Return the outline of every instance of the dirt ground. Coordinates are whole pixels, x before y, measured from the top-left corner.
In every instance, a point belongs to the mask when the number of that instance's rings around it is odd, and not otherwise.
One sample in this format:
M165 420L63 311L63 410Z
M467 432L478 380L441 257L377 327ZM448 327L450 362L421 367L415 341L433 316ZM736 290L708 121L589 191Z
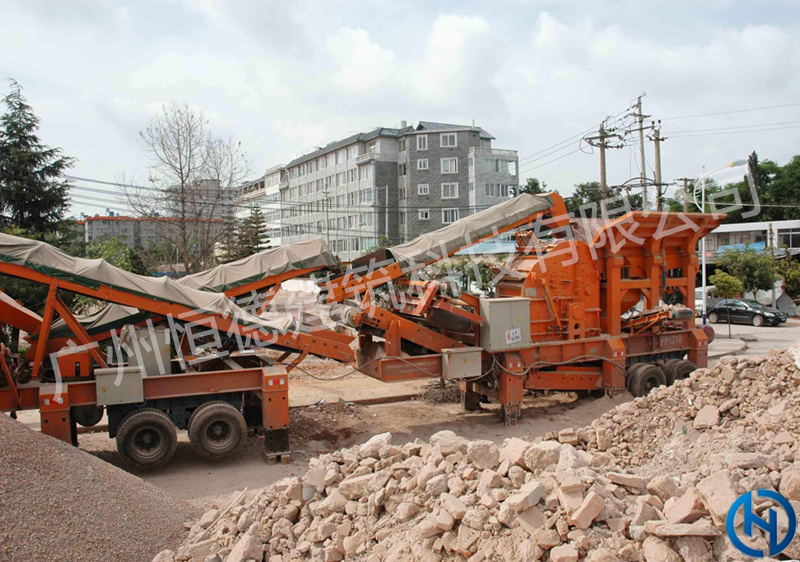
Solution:
M116 451L116 443L104 432L82 433L79 438L80 448L110 463L130 471L152 484L203 507L223 503L232 492L246 488L256 490L287 476L300 475L306 471L308 460L319 454L366 441L371 435L389 431L397 443L428 438L437 431L449 429L470 439L488 439L500 443L508 436L537 436L553 430L584 425L619 403L632 399L627 392L611 398L579 398L573 393L556 393L551 395L527 398L521 424L513 426L504 426L500 423L496 405L485 405L482 412L462 413L458 403L434 403L418 400L385 404L348 406L340 403L326 403L318 407L293 408L291 412L291 444L293 459L291 464L267 464L262 457L263 438L250 436L243 447L236 455L217 462L209 462L198 457L193 450L185 431L180 431L177 452L169 464L159 469L147 471L134 469L127 465Z

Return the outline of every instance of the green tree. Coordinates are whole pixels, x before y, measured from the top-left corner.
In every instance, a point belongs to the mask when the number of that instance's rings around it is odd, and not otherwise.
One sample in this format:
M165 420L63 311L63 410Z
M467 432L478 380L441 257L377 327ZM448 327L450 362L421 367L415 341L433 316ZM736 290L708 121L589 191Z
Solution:
M146 276L151 274L140 254L116 237L105 236L91 242L88 246L86 252L86 257L90 259L102 259L117 268L137 274ZM73 306L76 312L88 312L97 307L101 301L81 295L76 295Z
M541 181L537 178L528 178L525 184L520 186L518 190L520 194L526 193L535 195L548 192L546 189L547 185L545 181ZM517 196L517 188L513 188L513 194Z
M717 267L742 281L744 292L751 292L755 294L756 290L771 290L774 283L778 278L777 267L774 257L769 253L758 253L748 246L743 251L729 250L716 259Z
M22 94L22 88L16 81L11 80L11 91L3 99L6 111L0 120L0 218L3 228L15 227L30 236L38 238L63 230L66 225L64 216L68 209L68 182L60 178L62 174L73 165L74 159L62 155L61 149L49 147L43 144L37 135L39 120Z
M727 299L734 298L741 295L744 290L744 285L740 279L723 271L719 271L708 278L715 287L714 292L721 297ZM729 338L731 337L730 318L729 312L727 320L728 326Z
M619 214L625 204L618 198L624 198L631 210L642 210L642 197L640 193L635 193L622 186L608 186L604 195L598 181L584 182L576 185L573 194L564 198L567 210L579 216L581 207L585 206L584 214L589 218L594 212L599 218L601 211L601 202L607 200L606 206L609 213ZM594 205L594 210L587 206Z
M360 256L364 256L370 254L379 250L391 247L391 242L387 236L381 235L378 240L378 244L373 246L370 248L365 250Z
M236 242L236 247L237 259L249 256L262 251L268 247L269 241L267 236L268 230L264 214L259 207L254 207L251 211L250 215L242 221L237 233Z
M792 257L787 256L787 257L779 262L778 271L784 282L784 290L790 297L794 297L800 294L800 263Z

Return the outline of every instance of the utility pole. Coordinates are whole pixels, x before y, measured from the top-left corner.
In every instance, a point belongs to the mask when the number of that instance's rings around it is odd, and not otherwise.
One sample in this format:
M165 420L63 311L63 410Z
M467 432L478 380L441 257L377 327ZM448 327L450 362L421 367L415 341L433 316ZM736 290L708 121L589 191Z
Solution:
M607 190L606 163L605 156L605 137L606 139L604 122L601 122L598 130L600 161L600 189L602 200L608 199Z
M648 202L646 176L646 165L644 141L644 116L642 110L642 98L644 94L643 94L638 97L636 107L636 114L639 125L639 136L640 158L640 178L642 190L643 202L643 210L647 210L648 206Z
M592 137L585 137L582 139L591 146L599 148L600 160L600 194L602 200L606 200L609 196L608 191L606 167L606 158L605 149L610 148L621 148L622 145L619 143L612 145L607 142L611 139L621 140L621 136L615 132L615 128L606 129L605 120L600 123L597 135Z
M684 213L688 212L688 190L689 182L692 181L692 178L688 178L684 177L685 178L678 178L677 181L683 181L683 211Z
M774 237L773 224L769 222L768 227L768 236L770 251L773 263L775 259L774 241ZM773 281L772 286L771 292L772 302L772 307L777 309L777 296L776 292L775 281ZM754 299L756 296L754 293Z
M325 197L323 204L325 208L325 224L326 240L329 247L330 245L330 230L329 213L330 201L328 197L328 189L327 185L323 192Z
M656 210L660 213L663 209L662 175L661 172L661 160L660 145L661 141L665 139L660 136L660 119L658 123L654 128L654 132L653 136L655 157L655 163L654 182L656 186L657 207Z

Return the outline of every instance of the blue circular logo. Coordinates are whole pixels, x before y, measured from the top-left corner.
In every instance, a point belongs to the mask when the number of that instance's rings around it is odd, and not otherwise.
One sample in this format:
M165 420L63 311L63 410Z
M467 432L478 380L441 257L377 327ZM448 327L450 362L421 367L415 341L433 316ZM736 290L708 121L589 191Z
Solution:
M741 552L751 557L762 558L768 554L762 550L758 550L745 545L736 533L735 524L736 516L740 509L743 509L743 533L748 537L753 537L753 525L763 530L769 539L769 556L773 557L780 553L788 547L795 535L797 528L797 519L794 509L786 498L773 490L761 489L756 491L756 497L774 500L785 513L788 520L788 528L782 540L779 536L778 521L778 512L772 508L767 509L767 521L754 514L752 491L741 495L732 505L728 512L726 519L726 532L733 545Z

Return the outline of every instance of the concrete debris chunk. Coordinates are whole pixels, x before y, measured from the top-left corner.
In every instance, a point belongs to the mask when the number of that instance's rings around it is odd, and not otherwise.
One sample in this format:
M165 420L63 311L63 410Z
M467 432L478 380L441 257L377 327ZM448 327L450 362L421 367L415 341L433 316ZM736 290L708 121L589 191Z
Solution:
M800 513L800 414L800 344L791 353L776 351L765 357L742 356L722 358L717 366L699 370L667 387L656 388L647 396L617 405L586 427L558 428L533 442L513 436L470 441L447 429L433 434L428 441L391 445L391 434L376 435L363 444L312 459L304 478L289 478L261 491L251 503L241 502L227 513L217 510L193 523L186 543L157 562L197 562L211 555L223 560L249 546L255 560L279 561L399 560L449 561L531 560L608 562L657 561L734 561L742 558L724 535L725 520L731 505L742 492L765 488L780 491ZM768 546L759 530L750 541L757 549ZM769 503L758 499L754 502L758 516L764 516ZM790 546L783 555L799 559L800 547ZM785 533L789 518L779 513L778 525ZM744 518L738 512L733 523L741 530Z

